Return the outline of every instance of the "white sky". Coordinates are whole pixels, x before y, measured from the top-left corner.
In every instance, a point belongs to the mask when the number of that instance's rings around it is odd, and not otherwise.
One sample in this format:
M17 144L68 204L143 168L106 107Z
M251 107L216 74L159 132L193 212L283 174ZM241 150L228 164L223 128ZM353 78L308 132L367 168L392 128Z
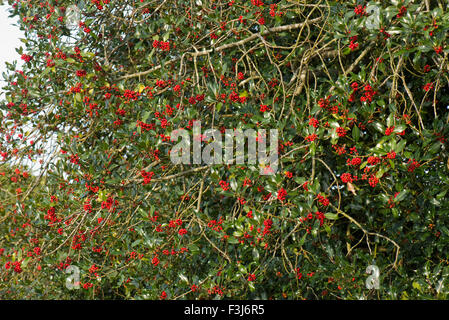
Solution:
M6 67L5 62L12 62L16 59L18 62L17 69L20 69L23 61L20 58L19 54L15 50L15 48L18 48L24 44L18 39L25 38L23 34L17 26L13 24L17 24L17 20L13 18L8 18L9 14L7 11L8 5L0 5L0 90L1 96L3 96L3 91L1 88L6 84L4 83L2 73L6 71Z

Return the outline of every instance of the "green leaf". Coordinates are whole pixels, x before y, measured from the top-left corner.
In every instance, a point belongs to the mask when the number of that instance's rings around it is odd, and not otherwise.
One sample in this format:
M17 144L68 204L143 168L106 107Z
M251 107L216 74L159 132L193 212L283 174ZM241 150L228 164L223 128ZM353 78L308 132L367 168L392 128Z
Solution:
M412 287L419 290L421 293L422 291L422 290L421 286L418 282L414 281L412 284Z
M301 238L298 244L300 246L302 246L304 244L307 237L307 233L304 233L304 234Z
M384 132L385 134L385 126L379 122L375 122L371 124L373 125L373 127L378 131L383 134Z
M198 253L200 250L200 248L195 244L190 244L189 247L188 246L190 252L194 253Z
M189 284L189 281L187 277L183 274L180 274L178 275L182 282L186 282L184 283Z
M407 142L405 139L402 139L396 146L394 150L397 154L398 153L402 152Z
M360 135L360 131L358 127L356 126L358 125L354 125L352 131L352 135L353 139L357 142L359 139Z
M405 199L406 196L408 191L406 190L401 191L394 199L394 202L399 202Z
M331 220L337 220L338 218L338 214L332 213L326 213L325 215L326 219Z
M227 241L229 242L227 243L233 244L237 244L239 243L238 239L232 236L230 236Z

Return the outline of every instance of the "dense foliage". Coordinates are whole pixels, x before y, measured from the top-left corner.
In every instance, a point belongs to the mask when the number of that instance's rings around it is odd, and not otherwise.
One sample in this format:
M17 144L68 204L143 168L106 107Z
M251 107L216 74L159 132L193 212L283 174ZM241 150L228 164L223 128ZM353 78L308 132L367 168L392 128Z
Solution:
M74 2L66 0L9 0L10 11L25 32L24 46L16 51L25 62L22 71L9 63L1 115L0 298L5 299L226 299L377 299L448 298L449 230L448 94L449 12L447 0L362 1L232 0L86 0L78 3L82 21L73 28L66 27L66 10ZM279 129L279 168L275 175L260 175L256 165L173 165L168 154L176 142L169 139L172 131L181 128L191 130L193 120L201 120L203 128ZM80 289L69 290L66 286L69 265L80 269ZM367 266L378 266L380 289L367 289Z

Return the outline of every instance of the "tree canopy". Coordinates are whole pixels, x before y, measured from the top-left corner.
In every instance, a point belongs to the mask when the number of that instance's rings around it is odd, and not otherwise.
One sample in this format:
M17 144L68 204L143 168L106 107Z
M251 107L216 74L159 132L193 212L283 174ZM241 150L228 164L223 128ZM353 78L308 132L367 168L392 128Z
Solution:
M351 299L444 299L448 297L449 249L449 169L447 137L449 133L448 58L449 4L447 0L340 1L266 0L86 0L76 3L66 0L8 0L10 10L24 32L23 47L16 49L25 66L19 71L14 63L7 64L5 98L0 105L0 180L0 297L7 299ZM169 137L177 129L192 131L194 121L201 121L202 129L278 129L278 172L261 176L259 164L173 164L169 155L176 142ZM369 265L378 269L379 288L368 286ZM203 147L211 141L202 138Z

